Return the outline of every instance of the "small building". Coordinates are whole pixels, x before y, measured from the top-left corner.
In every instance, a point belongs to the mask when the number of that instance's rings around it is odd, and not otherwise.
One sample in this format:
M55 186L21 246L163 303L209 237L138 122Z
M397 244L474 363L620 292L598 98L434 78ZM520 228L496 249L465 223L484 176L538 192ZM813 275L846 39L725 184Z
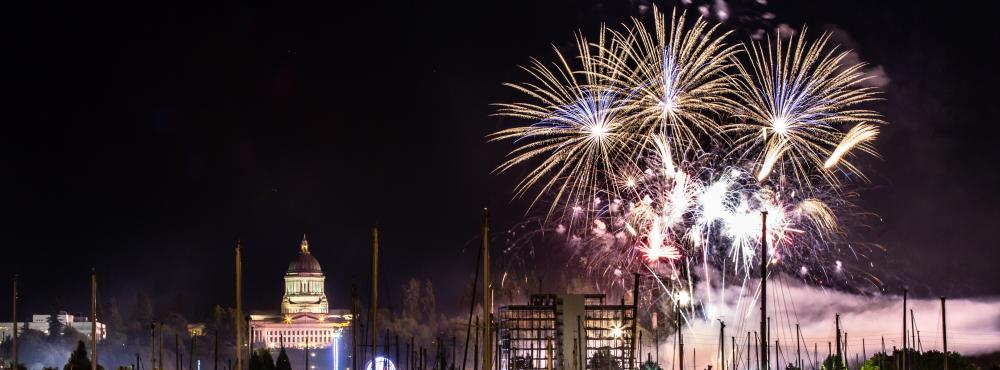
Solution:
M71 328L91 339L92 327L89 317L85 316L78 316L70 314L65 311L60 311L56 316L58 321L62 324L64 333L67 328ZM30 322L18 322L18 335L24 334L24 329L36 330L48 335L49 333L49 319L52 314L34 314ZM0 339L5 340L13 335L13 322L0 322ZM106 328L104 323L97 322L96 327L99 339L106 339Z

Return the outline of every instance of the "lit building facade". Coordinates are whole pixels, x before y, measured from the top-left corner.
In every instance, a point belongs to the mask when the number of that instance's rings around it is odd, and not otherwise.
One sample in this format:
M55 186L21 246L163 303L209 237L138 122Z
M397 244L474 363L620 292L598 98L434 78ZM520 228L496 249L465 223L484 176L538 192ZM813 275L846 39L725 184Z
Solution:
M58 320L62 325L64 333L66 328L70 328L90 338L92 331L91 320L86 316L76 316L61 310L56 316ZM16 323L18 326L18 335L24 334L24 329L36 330L48 335L49 333L49 319L51 315L45 314L33 314L31 322L22 322ZM13 322L0 322L0 339L4 340L10 337L13 333ZM104 323L97 322L96 328L99 339L106 339L106 328Z
M331 349L335 360L339 358L345 343L342 339L350 324L351 319L350 310L339 309L331 310L325 292L325 279L320 264L310 252L308 240L303 236L298 256L290 263L284 278L285 284L285 292L280 305L280 312L251 312L249 325L250 343L256 348L272 348Z

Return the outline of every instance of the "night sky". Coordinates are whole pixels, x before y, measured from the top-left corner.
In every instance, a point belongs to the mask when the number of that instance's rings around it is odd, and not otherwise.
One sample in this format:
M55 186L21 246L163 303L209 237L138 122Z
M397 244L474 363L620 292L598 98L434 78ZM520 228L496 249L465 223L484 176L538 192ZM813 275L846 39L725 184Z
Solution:
M238 239L244 244L248 308L277 309L282 292L281 277L305 232L326 274L331 307L347 307L351 281L367 287L369 228L377 223L383 231L383 277L391 297L409 277L433 279L442 300L456 300L472 271L482 206L490 207L495 229L501 231L522 220L528 203L510 199L518 173L491 175L510 146L485 143L484 135L514 123L490 116L492 103L517 97L500 83L525 78L517 68L532 56L551 57L550 43L564 48L578 29L593 35L600 23L618 24L640 13L634 1L563 1L421 2L328 2L324 5L281 5L230 2L184 6L166 2L106 6L84 1L59 5L17 1L4 12L2 84L7 93L0 159L3 167L0 240L4 281L13 273L21 275L21 312L87 311L88 275L92 266L100 273L101 295L128 299L142 290L166 307L200 317L215 303L232 305L232 251ZM865 208L881 217L863 234L889 251L872 259L886 263L887 281L894 290L904 281L919 295L979 296L1000 294L998 179L998 79L992 54L998 39L995 25L975 8L880 1L776 1L762 8L777 15L772 24L809 25L811 32L835 27L848 34L861 59L882 68L890 81L877 108L889 120L877 145L884 157L864 164L873 181L861 188ZM0 314L9 315L9 296L4 292ZM723 27L740 28L734 16ZM743 1L730 1L737 16Z

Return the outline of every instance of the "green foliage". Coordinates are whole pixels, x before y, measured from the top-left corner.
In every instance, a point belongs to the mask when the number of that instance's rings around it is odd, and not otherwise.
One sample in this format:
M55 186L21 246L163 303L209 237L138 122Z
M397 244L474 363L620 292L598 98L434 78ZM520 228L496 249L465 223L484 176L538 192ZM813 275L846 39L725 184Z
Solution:
M844 363L840 357L835 355L831 355L826 358L823 362L821 366L821 370L845 370L846 368L844 365Z

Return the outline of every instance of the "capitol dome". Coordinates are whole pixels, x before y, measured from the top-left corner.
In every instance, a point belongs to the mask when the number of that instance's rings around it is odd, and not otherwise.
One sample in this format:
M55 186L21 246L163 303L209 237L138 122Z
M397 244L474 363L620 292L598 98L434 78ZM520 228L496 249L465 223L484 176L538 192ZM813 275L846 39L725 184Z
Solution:
M316 258L312 256L308 249L308 241L303 237L300 254L296 258L292 260L288 267L287 274L294 275L322 275L322 270L320 265Z
M328 304L324 289L325 279L320 265L315 257L311 255L307 238L303 235L299 255L290 263L285 276L285 295L282 301L282 313L328 313Z

